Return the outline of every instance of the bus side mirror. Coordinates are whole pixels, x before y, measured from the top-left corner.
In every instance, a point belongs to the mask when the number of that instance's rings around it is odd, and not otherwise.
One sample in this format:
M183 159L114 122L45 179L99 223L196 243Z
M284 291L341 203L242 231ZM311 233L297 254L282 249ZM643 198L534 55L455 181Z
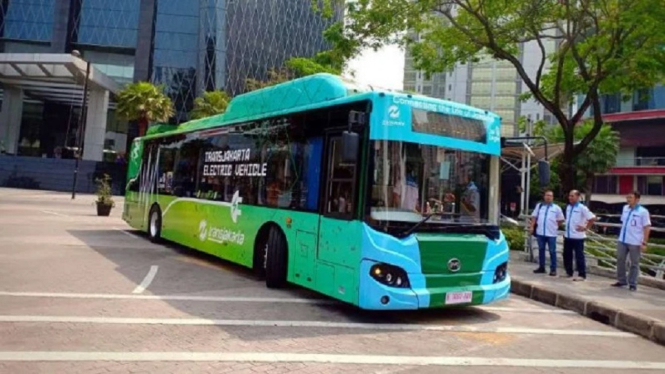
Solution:
M341 143L342 151L342 162L347 163L354 162L354 164L357 160L359 148L359 134L349 131L344 131L342 135L342 145Z
M540 160L538 163L538 169L540 182L540 186L543 187L547 187L550 183L550 165L548 161L544 160Z

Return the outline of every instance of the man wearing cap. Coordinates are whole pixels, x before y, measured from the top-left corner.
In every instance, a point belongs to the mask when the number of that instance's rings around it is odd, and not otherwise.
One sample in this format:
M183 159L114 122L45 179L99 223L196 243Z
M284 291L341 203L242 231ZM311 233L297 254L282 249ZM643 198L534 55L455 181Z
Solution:
M550 276L556 276L557 265L556 242L558 234L558 227L564 220L564 216L560 207L553 203L553 193L550 189L544 192L544 201L538 204L532 213L532 217L530 230L531 234L536 236L539 249L539 266L533 273L545 273L545 264L546 262L545 247L548 246L550 255Z
M637 281L639 273L639 264L642 252L645 251L649 237L651 224L649 211L639 204L641 194L637 191L632 191L626 198L628 204L624 206L621 217L622 227L619 235L617 247L617 282L612 286L617 287L622 287L628 284L631 291L637 290ZM629 270L628 281L626 281L626 260L629 255L631 264Z

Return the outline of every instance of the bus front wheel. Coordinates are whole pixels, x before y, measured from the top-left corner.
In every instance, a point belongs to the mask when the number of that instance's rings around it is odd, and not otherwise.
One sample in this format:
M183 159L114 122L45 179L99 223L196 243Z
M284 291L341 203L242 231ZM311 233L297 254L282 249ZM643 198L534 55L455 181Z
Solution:
M157 205L154 205L150 211L149 217L148 228L148 235L151 241L155 243L159 242L161 239L161 234L162 222L161 211Z
M278 288L283 287L286 282L287 274L287 263L288 259L287 252L288 250L286 240L281 230L275 227L271 227L269 232L265 253L266 258L265 263L265 272L266 284L268 288Z

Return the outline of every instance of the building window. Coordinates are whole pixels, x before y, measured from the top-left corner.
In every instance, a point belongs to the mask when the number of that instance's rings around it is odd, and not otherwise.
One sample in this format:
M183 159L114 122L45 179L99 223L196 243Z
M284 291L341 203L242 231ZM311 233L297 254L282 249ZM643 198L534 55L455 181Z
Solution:
M473 95L482 94L490 94L492 91L492 87L491 82L474 81L472 84L471 90Z
M603 194L617 194L617 176L596 176L594 183L594 193Z
M139 19L139 1L131 0L77 0L80 11L76 20L77 27L73 30L73 40L78 43L87 45L108 46L130 48L136 48Z
M515 94L516 92L517 86L515 82L513 81L505 81L501 82L496 82L495 85L495 92L498 94Z
M514 109L516 105L516 97L514 96L495 96L494 99L495 106L493 107L496 109Z
M51 40L52 36L55 0L43 0L39 1L31 0L13 0L0 2L0 12L5 16L0 18L0 21L4 19L4 24L0 24L3 39L9 39L47 42Z
M638 190L645 195L658 196L663 196L663 176L638 176Z

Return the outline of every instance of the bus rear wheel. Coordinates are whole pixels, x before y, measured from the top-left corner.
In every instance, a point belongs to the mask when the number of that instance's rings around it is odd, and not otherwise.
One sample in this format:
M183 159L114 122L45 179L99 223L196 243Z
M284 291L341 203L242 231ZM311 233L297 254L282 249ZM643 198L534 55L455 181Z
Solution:
M280 288L285 285L287 276L287 263L288 259L287 252L288 250L286 240L282 232L277 227L272 227L269 232L268 238L265 249L265 272L266 286L269 288Z
M157 205L154 205L150 211L148 225L148 235L150 239L153 243L158 243L161 239L161 234L162 222L161 211Z

